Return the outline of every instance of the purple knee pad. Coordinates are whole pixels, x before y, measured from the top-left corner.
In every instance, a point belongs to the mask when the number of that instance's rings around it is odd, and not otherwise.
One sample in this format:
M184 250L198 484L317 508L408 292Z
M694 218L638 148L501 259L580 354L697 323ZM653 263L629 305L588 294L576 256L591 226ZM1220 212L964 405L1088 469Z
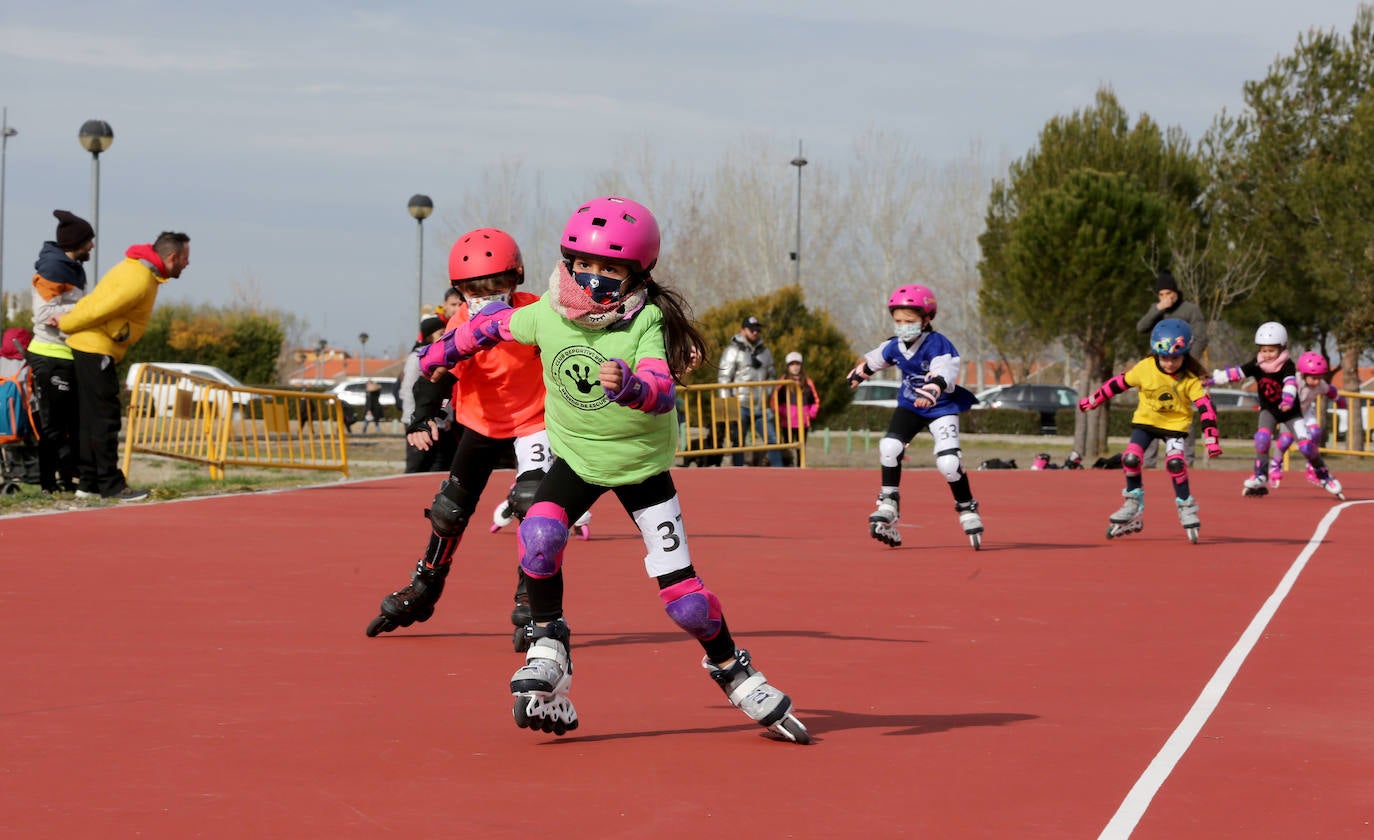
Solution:
M1272 441L1272 432L1268 429L1262 428L1257 430L1254 436L1255 452L1260 455L1267 455L1270 449Z
M1298 445L1299 452L1309 461L1313 461L1319 457L1319 445L1315 440L1310 439L1300 442Z
M660 597L664 600L666 613L680 627L699 640L707 641L716 637L722 628L723 616L721 605L717 596L705 587L698 576L660 590Z
M568 519L562 508L549 502L540 502L532 506L518 529L518 537L521 567L530 578L543 579L554 576L560 569L569 534Z
M1294 435L1286 430L1280 432L1277 438L1277 445L1280 456L1286 452L1295 440Z

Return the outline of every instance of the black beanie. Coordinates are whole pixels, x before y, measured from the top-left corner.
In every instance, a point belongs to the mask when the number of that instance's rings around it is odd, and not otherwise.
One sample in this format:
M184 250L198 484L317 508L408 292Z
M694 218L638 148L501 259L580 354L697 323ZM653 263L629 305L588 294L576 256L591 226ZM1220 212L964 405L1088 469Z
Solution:
M53 216L59 220L56 230L55 242L59 249L68 252L76 251L95 238L95 234L91 225L85 220L66 210L53 210Z
M1156 292L1168 290L1179 294L1179 288L1172 274L1166 270L1159 274L1156 281Z

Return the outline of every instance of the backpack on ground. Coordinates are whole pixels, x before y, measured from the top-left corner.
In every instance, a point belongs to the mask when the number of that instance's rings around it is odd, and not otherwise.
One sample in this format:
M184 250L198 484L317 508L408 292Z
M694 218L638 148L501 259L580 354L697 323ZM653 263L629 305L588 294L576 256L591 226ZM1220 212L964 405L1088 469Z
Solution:
M36 425L34 421L32 407L32 383L30 370L27 365L21 365L19 370L11 375L0 376L0 445L14 444L31 442L36 437Z

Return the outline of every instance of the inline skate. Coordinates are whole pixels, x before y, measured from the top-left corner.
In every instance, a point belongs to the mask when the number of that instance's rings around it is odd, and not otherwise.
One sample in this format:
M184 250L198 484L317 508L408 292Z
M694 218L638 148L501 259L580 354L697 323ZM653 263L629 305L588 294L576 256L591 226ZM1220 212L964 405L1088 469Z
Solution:
M1124 503L1118 510L1109 517L1109 526L1106 533L1108 539L1119 537L1143 530L1143 511L1144 505L1142 488L1132 490L1123 490Z

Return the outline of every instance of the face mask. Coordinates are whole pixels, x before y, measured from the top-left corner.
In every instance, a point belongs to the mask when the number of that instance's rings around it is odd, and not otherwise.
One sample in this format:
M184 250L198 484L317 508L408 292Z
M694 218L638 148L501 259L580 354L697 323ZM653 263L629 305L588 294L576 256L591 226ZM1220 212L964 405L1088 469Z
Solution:
M602 304L618 302L621 296L621 280L614 278L592 273L576 273L572 276L576 283L594 302Z
M905 342L911 341L918 337L922 331L922 325L918 322L912 322L908 323L895 323L894 327L896 337Z
M470 313L474 314L481 311L486 305L495 302L509 303L505 293L480 296L472 296L466 298Z

